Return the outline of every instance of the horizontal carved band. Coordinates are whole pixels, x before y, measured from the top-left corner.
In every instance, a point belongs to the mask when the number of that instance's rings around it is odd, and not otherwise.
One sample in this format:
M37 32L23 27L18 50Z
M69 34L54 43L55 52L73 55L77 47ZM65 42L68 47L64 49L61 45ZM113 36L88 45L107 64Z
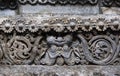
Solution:
M41 4L48 4L46 3L53 4L58 4L56 3L63 4L69 4L67 3L72 4L77 4L75 3L82 4L83 5L88 3L91 4L97 4L98 0L19 0L19 2L23 4L27 3L34 4L40 3Z
M79 4L84 5L89 4L93 5L100 4L102 6L120 6L120 1L118 0L99 0L101 1L97 0L19 0L20 3L24 4L28 3L33 5L36 4Z
M24 4L29 4L33 5L38 4L43 4L41 5L45 4L43 5L48 4L53 4L51 5L59 4L63 5L68 4L72 4L73 5L77 4L84 5L97 5L97 4L101 6L99 7L104 6L109 6L107 7L114 6L120 6L120 1L118 0L0 0L0 9L7 9L7 8L11 9L15 9L19 6L17 5Z
M1 10L9 8L10 9L16 9L18 7L18 3L17 0L0 0L0 9L3 9Z
M36 17L31 17L1 18L0 21L0 64L5 64L32 65L32 64L39 65L56 65L54 64L61 65L81 65L85 64L90 65L97 65L95 64L102 65L119 65L120 63L120 58L119 56L120 50L119 35L120 37L119 30L119 26L120 17L118 16L102 16L98 15L100 16L96 16L84 17L86 16L72 17L43 17L38 16ZM92 30L89 29L92 28Z
M88 16L90 17L82 16L76 16L74 17L70 16L72 17L67 16L63 17L58 17L54 16L48 17L43 17L39 16L33 17L34 16L28 17L14 17L4 18L4 17L0 19L0 30L5 31L3 32L9 33L13 31L14 30L16 30L18 32L26 32L24 31L29 30L31 32L38 32L36 31L41 30L45 32L48 32L52 30L57 31L55 32L69 31L73 32L78 31L91 31L95 29L99 31L104 31L108 29L116 30L116 31L120 29L120 16L118 15L113 16L109 15L99 15L97 16Z

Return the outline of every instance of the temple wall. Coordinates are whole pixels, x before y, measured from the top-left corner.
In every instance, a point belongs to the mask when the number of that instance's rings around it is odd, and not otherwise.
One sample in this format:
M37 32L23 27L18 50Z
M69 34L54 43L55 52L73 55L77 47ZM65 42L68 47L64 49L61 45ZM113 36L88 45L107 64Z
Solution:
M120 20L120 0L0 0L0 76L120 76Z

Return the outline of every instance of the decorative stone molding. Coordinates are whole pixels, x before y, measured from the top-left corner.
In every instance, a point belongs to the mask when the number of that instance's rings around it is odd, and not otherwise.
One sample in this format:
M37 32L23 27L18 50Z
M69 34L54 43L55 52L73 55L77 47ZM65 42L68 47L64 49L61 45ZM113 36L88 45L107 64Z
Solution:
M61 5L68 4L76 4L87 5L85 4L93 5L100 4L100 6L105 6L109 7L114 6L118 6L119 8L120 4L120 1L118 0L20 0L18 1L22 4L27 4L27 3L32 5L39 4L63 4Z
M119 25L120 19L119 15L109 15L103 16L105 15L92 16L86 17L88 16L77 16L77 15L73 17L71 16L66 16L64 15L63 17L57 16L52 16L46 17L38 15L36 16L27 16L21 17L23 16L11 17L6 17L0 18L0 44L1 42L0 49L0 60L1 64L5 64L16 65L14 64L21 65L34 65L32 64L39 65L89 65L118 65L120 64L119 60L119 46L120 48L119 38L120 34L118 33L119 31L120 23Z
M75 15L77 16L70 16L72 17L66 16L61 17L59 16L43 17L37 16L39 17L35 16L37 17L34 16L30 17L22 17L18 16L20 17L1 18L0 24L1 30L2 30L7 33L11 33L13 30L17 30L16 31L21 33L27 31L25 30L29 30L31 32L38 32L36 31L41 30L45 32L48 32L52 30L56 32L62 32L66 31L73 32L81 30L82 31L93 31L91 30L96 29L98 31L105 31L110 28L112 30L119 30L120 28L119 24L120 20L119 15L104 15L88 16L89 17L85 16L79 16Z
M82 4L83 5L88 3L93 5L96 4L97 4L98 0L19 0L20 3L24 4L29 3L34 5L35 4L39 4L37 3L42 4L48 4L46 3L53 4L58 4L56 3L63 4Z
M0 0L0 9L3 9L1 10L9 8L10 9L16 9L18 7L19 3L24 5L25 4L29 4L33 5L40 4L42 5L47 4L53 5L58 4L63 5L68 4L77 5L75 4L86 5L97 5L95 4L101 5L98 7L104 6L111 7L112 6L119 7L120 5L120 1L118 0L99 0L101 1L97 0Z
M114 6L120 6L120 1L118 0L103 0L103 3L102 1L103 6L109 6L107 7Z
M0 0L0 8L1 10L9 8L10 9L16 9L18 7L17 0Z

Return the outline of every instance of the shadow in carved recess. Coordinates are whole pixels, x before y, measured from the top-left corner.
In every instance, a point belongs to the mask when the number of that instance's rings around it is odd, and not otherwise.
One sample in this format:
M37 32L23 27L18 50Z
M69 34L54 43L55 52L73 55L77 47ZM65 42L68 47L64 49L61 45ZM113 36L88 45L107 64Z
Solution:
M119 35L119 34L115 32L115 34L113 31L109 30L102 32L95 31L87 32L82 31L78 33L79 32L65 32L67 33L59 32L59 33L54 31L48 32L39 31L34 33L27 31L26 31L23 33L16 32L15 30L10 33L5 33L1 31L0 40L1 41L0 58L1 64L12 64L25 65L25 64L29 65L33 64L40 65L56 65L54 64L61 65L86 65L90 64L108 65L112 64L115 65L119 64L119 44L117 47L118 41L119 38L118 38L117 34ZM113 32L113 34L108 33L110 32Z

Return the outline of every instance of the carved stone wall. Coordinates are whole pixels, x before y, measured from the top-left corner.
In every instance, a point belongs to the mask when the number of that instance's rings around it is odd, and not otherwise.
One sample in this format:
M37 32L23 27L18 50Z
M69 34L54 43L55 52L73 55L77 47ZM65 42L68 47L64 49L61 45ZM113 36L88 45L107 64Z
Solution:
M0 0L0 76L120 76L120 20L119 11L120 1L118 0Z
M118 15L114 16L110 16L101 15L97 16L93 16L89 17L84 16L68 17L69 16L63 17L58 17L54 16L50 17L42 17L39 19L40 17L30 16L32 17L21 17L1 18L0 29L1 27L1 34L0 38L1 44L1 56L1 64L16 64L20 65L22 64L33 65L31 64L40 65L56 65L54 64L63 65L89 65L93 64L104 65L119 65L119 23L120 19Z
M91 74L89 76L120 76L119 72L120 58L119 54L120 52L119 34L120 24L119 26L120 19L119 15L113 15L115 16L107 15L85 16L69 16L59 17L57 16L43 17L40 15L35 15L37 16L33 16L19 17L21 16L13 17L6 17L0 18L0 44L1 42L0 49L0 61L1 67L0 72L2 76L50 76L66 76L66 72L68 76L88 76L89 72ZM62 71L56 71L58 70L62 70L65 69L67 70L62 73ZM50 71L49 72L49 68L53 69L55 70ZM43 67L46 70L42 70ZM76 69L73 72L72 69ZM30 69L34 69L35 70L30 70ZM7 68L8 66L9 64L9 68ZM11 68L12 72L10 70ZM95 66L90 66L93 65ZM94 70L91 69L93 68ZM28 70L23 70L26 69Z

